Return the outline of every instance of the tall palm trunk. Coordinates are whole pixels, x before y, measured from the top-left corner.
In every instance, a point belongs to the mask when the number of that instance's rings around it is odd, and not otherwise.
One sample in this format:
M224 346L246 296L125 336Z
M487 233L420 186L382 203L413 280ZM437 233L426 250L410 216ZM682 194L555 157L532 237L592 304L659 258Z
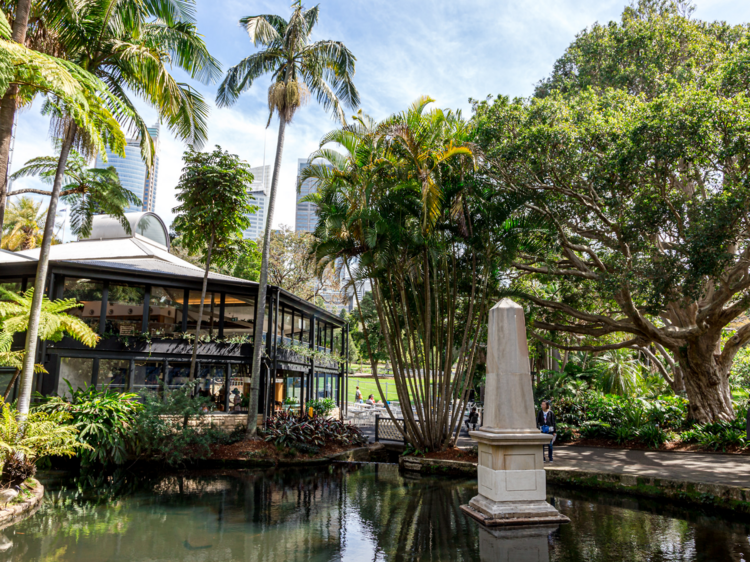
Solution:
M2 228L7 200L7 183L9 172L9 155L16 109L16 98L19 87L15 84L11 84L2 99L0 107L0 232ZM25 41L31 4L31 0L18 0L11 38L15 42L23 44Z
M203 280L201 296L198 315L196 323L196 327L195 338L193 346L189 376L190 381L194 380L197 352L199 341L202 316L204 308L205 297L207 290L207 282L215 234L213 231L212 233L207 252L206 263Z
M268 267L273 216L284 142L286 121L283 115L279 111L279 130L267 214L267 222L265 228L261 267L255 317L251 382L251 394L249 402L247 433L248 437L255 437L257 430L257 417L259 397L262 337L267 289Z
M50 249L54 231L55 216L61 190L67 159L77 131L77 125L71 121L63 142L54 180L45 226L36 275L33 298L26 335L25 353L20 382L20 393L18 403L18 413L20 417L25 417L30 407L39 325L48 269Z

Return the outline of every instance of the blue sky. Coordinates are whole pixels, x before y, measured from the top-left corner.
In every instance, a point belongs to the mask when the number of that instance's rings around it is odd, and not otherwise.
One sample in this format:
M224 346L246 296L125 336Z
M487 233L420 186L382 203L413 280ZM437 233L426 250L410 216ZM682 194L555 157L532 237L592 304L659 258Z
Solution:
M431 95L439 106L460 109L469 115L469 98L480 99L490 95L528 96L536 82L550 73L553 64L578 33L595 22L617 20L628 0L320 0L320 21L313 38L342 40L357 57L355 82L361 94L363 110L379 120L404 108L420 94ZM255 166L265 163L272 163L276 141L277 120L266 131L267 113L266 96L269 80L261 80L230 109L212 108L208 146L219 144ZM290 0L243 1L235 0L198 0L198 26L210 49L226 69L255 50L237 20L244 16L273 12L286 17L290 12ZM314 102L300 110L287 131L274 224L294 225L296 162L316 149L320 138L337 124ZM156 211L170 223L175 204L174 189L179 177L183 144L167 134L162 139ZM20 115L13 169L19 168L30 157L52 153L47 121L34 106ZM746 0L698 0L695 18L725 21L736 24L750 21L750 3ZM216 86L195 85L213 103ZM142 112L149 123L156 120L156 112L141 103ZM34 180L21 180L13 186L31 185Z

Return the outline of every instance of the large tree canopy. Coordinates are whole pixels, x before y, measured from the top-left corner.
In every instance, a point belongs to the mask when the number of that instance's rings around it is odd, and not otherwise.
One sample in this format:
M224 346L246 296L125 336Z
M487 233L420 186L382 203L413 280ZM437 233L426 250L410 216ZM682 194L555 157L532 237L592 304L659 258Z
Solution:
M670 3L645 2L626 10L621 23L594 27L580 35L557 65L550 79L541 83L534 100L497 99L475 104L480 143L489 157L491 176L502 186L532 197L522 213L544 220L545 228L531 231L514 264L520 274L514 289L536 307L531 332L540 339L569 349L598 350L656 345L678 366L689 397L691 416L701 421L733 418L728 376L735 353L750 339L750 323L721 339L728 325L746 312L750 303L750 160L749 37L747 28L693 21L684 6ZM568 345L560 345L560 334L568 334Z

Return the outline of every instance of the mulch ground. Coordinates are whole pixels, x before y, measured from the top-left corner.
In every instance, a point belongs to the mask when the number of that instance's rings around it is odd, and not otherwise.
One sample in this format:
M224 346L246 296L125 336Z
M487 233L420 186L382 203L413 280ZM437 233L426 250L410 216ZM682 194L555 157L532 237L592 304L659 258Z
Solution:
M280 449L270 443L260 440L243 440L233 444L212 446L209 458L225 460L245 460L249 459L260 460L268 460L273 462L293 460L314 460L342 452L356 447L329 444L321 448L317 454L296 453L284 448Z
M690 444L679 442L669 442L664 444L657 449L652 448L636 442L630 443L620 444L613 440L603 439L579 439L563 444L556 444L556 446L587 447L634 450L651 450L681 452L689 452L711 454L711 453L726 454L750 455L750 450L743 450L737 447L726 448L728 450L718 450L708 449L694 443Z
M451 448L445 450L427 453L424 458L457 461L470 462L477 463L479 457L470 450L465 450L458 448Z

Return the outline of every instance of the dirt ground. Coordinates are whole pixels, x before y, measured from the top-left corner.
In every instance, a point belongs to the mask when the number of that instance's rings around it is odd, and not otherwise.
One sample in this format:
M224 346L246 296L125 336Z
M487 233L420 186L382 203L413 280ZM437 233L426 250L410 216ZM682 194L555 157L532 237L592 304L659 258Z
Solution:
M357 447L330 444L322 447L318 453L314 455L277 447L273 444L260 440L243 440L236 443L225 445L217 445L212 447L212 452L209 458L228 460L244 460L248 459L276 461L293 459L298 460L313 460L342 452Z

